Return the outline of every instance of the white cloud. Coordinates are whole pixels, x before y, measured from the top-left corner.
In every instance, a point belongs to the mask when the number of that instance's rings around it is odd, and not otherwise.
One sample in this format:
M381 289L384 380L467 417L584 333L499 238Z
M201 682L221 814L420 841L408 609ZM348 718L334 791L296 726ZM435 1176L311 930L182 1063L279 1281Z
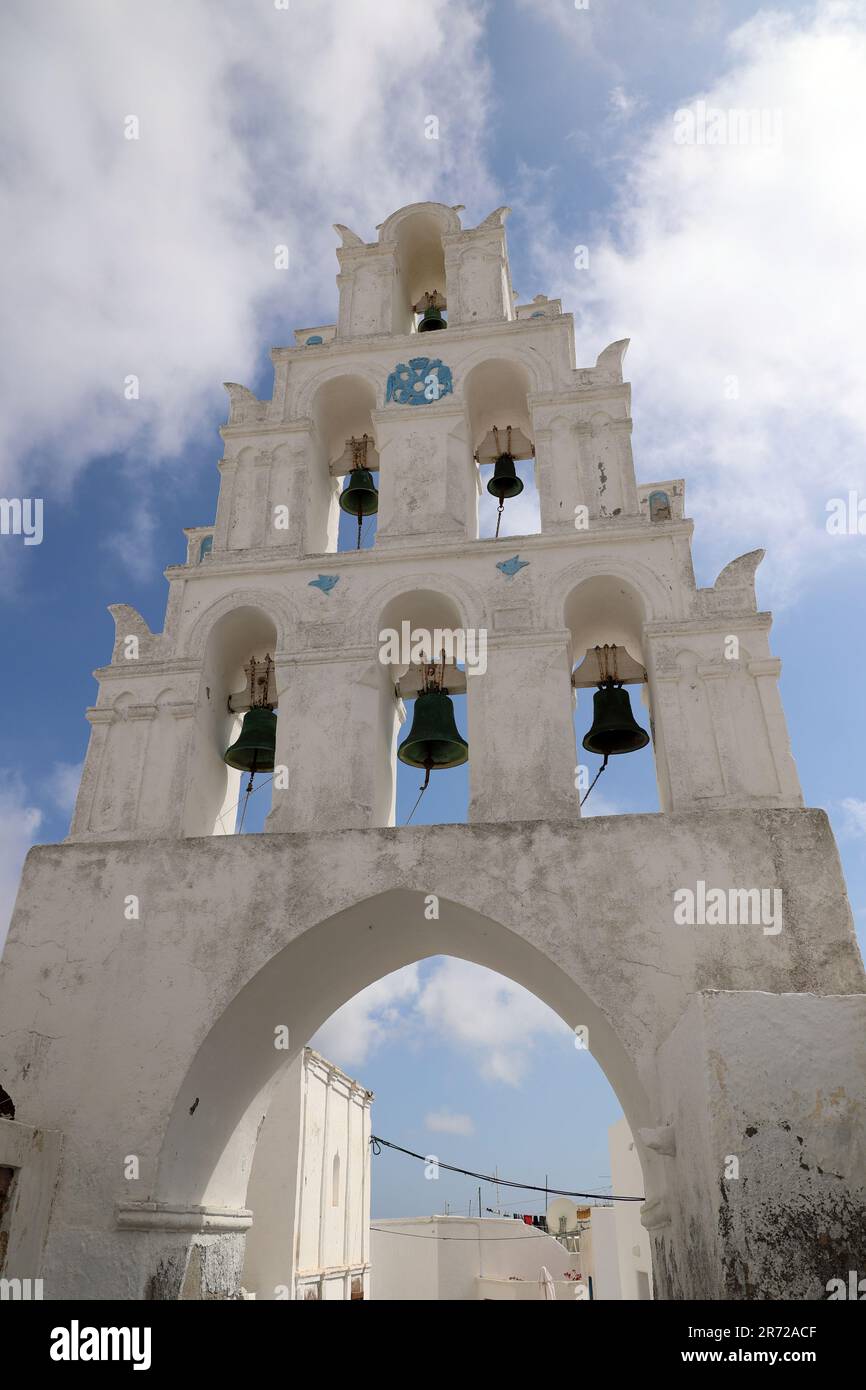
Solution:
M74 809L83 768L83 761L74 764L57 761L53 766L46 788L51 801L61 811L70 815Z
M866 183L854 173L862 164L861 133L866 123L866 17L861 6L829 0L808 16L771 12L760 14L729 37L728 68L709 90L678 94L667 115L634 138L632 162L619 169L623 203L612 211L608 233L591 246L591 271L573 274L571 300L577 305L580 361L592 362L598 349L616 338L632 337L627 375L634 382L635 452L639 479L686 476L702 554L717 568L740 551L766 543L769 553L760 580L776 601L794 591L807 572L855 561L858 541L825 534L826 500L854 488L866 493L866 395L862 388L860 327L866 312L866 279L862 267L866 227ZM766 145L681 145L674 141L674 112L699 100L722 111L782 110L782 140ZM562 286L573 236L564 230L554 245L542 208L535 208L536 252L551 285Z
M397 1041L428 1051L446 1046L465 1053L486 1081L518 1085L528 1075L535 1046L543 1037L571 1037L569 1027L538 998L515 983L483 967L449 956L399 970L370 986L336 1012L312 1039L312 1046L342 1066L359 1067L381 1046ZM450 1117L460 1122L466 1117Z
M29 803L23 788L13 777L3 774L4 788L0 793L0 949L5 939L18 888L22 864L43 818L39 809Z
M310 1042L314 1048L342 1066L353 1067L363 1064L377 1048L407 1029L406 1014L400 1007L415 1000L419 987L418 965L413 964L382 978L357 995L331 1016Z
M7 138L2 256L7 337L0 383L9 406L0 425L0 480L5 491L26 484L28 449L50 458L52 493L61 496L77 469L94 454L134 448L142 470L154 468L224 416L223 380L250 381L276 334L284 341L314 313L336 314L334 220L346 221L368 240L385 216L407 202L440 196L447 202L477 200L483 217L500 197L484 168L484 128L489 76L480 45L479 9L448 0L431 7L406 6L403 0L356 0L349 6L294 0L289 8L155 0L144 6L114 6L80 0L46 10L21 1L7 6L0 87ZM123 380L133 373L140 380L140 399L124 401ZM290 271L274 269L274 246L289 245ZM424 117L439 115L439 140L424 139ZM124 139L124 122L132 114L140 121L140 139Z
M474 1125L471 1117L465 1114L452 1113L445 1110L426 1114L424 1124L429 1131L468 1136L474 1132Z
M845 832L853 836L866 838L866 801L850 798L844 798L841 803L842 807L846 814Z
M512 981L473 963L448 957L443 959L423 982L415 1008L427 1031L451 1046L469 1053L485 1079L517 1086L528 1073L534 1048L539 1038L568 1035L570 1031L565 1023L535 996Z
M625 120L633 114L640 104L639 99L627 92L623 86L618 84L609 91L608 99L612 114L617 120Z

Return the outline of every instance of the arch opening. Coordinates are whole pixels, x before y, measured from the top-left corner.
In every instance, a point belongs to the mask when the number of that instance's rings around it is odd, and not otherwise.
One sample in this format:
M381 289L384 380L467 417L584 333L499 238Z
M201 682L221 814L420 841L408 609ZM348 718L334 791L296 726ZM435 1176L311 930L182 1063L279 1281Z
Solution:
M461 823L467 820L469 791L467 764L434 769L419 800L425 773L397 758L397 749L415 725L418 696L431 681L439 682L451 701L458 730L466 738L466 662L476 659L478 634L467 627L458 603L451 596L429 589L413 589L390 598L382 609L376 641L382 675L380 686L380 727L383 731L383 749L376 771L383 781L386 802L393 808L390 823L405 824L410 814L414 824Z
M636 1297L635 1268L651 1273L649 1241L634 1203L610 1208L607 1194L642 1196L645 1182L633 1142L628 1161L628 1128L610 1084L577 1035L536 996L501 974L451 955L423 959L376 981L331 1015L277 1088L258 1138L247 1197L253 1223L246 1237L243 1285L261 1301L287 1285L296 1298L346 1299L357 1280L363 1296L381 1300L436 1296L435 1283L417 1282L418 1247L403 1238L456 1239L481 1235L481 1245L452 1247L462 1259L461 1286L449 1286L449 1297L476 1297L474 1273L495 1274L497 1250L513 1272L535 1283L540 1262L550 1265L555 1278L579 1271L585 1286L611 1263L594 1243L610 1244L615 1221L623 1298ZM554 1195L561 1190L594 1194L571 1203ZM496 1183L495 1166L503 1179L537 1185L522 1189ZM418 1158L388 1147L392 1143L409 1148ZM534 1236L535 1246L513 1243ZM572 1218L553 1219L569 1207ZM386 1141L372 1148L373 1134ZM606 1281L603 1296L615 1296Z
M516 474L523 490L504 501L499 530L500 537L540 533L540 508L534 460L535 442L529 397L533 387L526 367L512 358L491 358L478 363L469 370L464 383L464 394L469 418L471 446L479 471L479 511L478 532L479 536L493 536L496 531L499 499L488 490L498 456L508 453L514 461Z
M425 295L436 293L447 303L447 291L442 222L432 211L420 210L402 218L396 230L396 286L394 298L393 333L415 333L422 315L414 308L421 303Z
M643 633L647 608L640 593L627 581L615 575L594 575L577 584L566 597L563 611L565 624L571 635L572 677L575 699L574 723L580 796L588 796L581 814L591 816L660 811L660 799L653 736L652 708L645 670ZM596 670L600 674L614 672L624 683L634 721L651 737L646 747L611 757L601 783L588 792L602 766L602 756L584 748L582 742L594 726L596 682L585 683ZM597 647L615 649L615 653L601 657L601 668L593 654Z
M246 668L252 657L259 666L276 651L278 636L275 620L261 608L241 604L215 620L206 641L198 701L192 763L185 815L185 835L225 835L237 832L243 795L243 773L225 764L224 753L240 734L244 715L229 708L230 699L236 707L242 703L247 681ZM245 829L258 830L271 807L268 774L258 774L258 794L250 798L255 810Z
M438 918L430 917L428 893L396 888L362 900L302 932L274 954L225 1007L202 1042L179 1089L162 1146L155 1197L162 1203L243 1209L259 1128L284 1071L331 1016L362 990L390 973L433 956L448 955L486 967L520 985L548 1005L570 1029L585 1028L589 1048L613 1089L632 1130L650 1123L650 1106L636 1067L608 1016L578 982L550 956L501 923L442 896L437 899ZM276 1030L288 1030L289 1048L276 1049L274 1040Z
M363 455L363 464L372 473L374 486L377 482L379 465L372 415L376 407L376 392L370 380L356 374L347 373L332 377L321 385L314 395L311 411L313 420L316 457L310 505L308 549L312 554L370 548L376 539L376 513L363 516L358 547L358 519L340 507L339 499L353 468ZM363 442L361 453L352 446L352 440Z

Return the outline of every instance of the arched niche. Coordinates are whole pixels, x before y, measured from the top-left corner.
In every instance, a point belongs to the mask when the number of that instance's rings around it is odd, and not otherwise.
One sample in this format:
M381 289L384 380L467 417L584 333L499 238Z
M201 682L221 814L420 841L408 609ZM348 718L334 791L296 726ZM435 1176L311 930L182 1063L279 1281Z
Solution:
M445 229L441 213L435 205L424 205L404 215L392 227L395 250L396 287L393 302L393 333L410 333L415 331L416 321L413 306L419 303L426 292L436 291L447 299L447 289L443 237Z
M380 610L376 634L379 680L379 705L377 725L380 737L375 767L377 798L391 809L388 824L395 823L398 765L396 750L399 740L408 729L413 713L412 701L421 687L424 655L438 661L443 645L445 650L445 688L452 697L462 695L468 686L463 669L467 626L461 607L453 596L436 589L421 587L404 589L389 596ZM399 652L399 660L389 660L396 648Z
M643 631L647 618L644 601L638 590L624 578L609 574L600 574L588 577L573 587L566 597L563 607L564 623L571 635L573 664L580 664L589 648L604 644L625 646L630 656L644 665Z
M314 426L314 447L316 456L311 474L310 510L307 529L308 551L312 553L327 553L337 551L340 513L338 498L351 462L351 451L347 447L347 440L368 436L367 467L378 470L378 456L375 449L375 433L372 416L377 404L375 387L367 377L354 373L331 376L319 386L312 398L310 410Z
M242 773L225 765L223 755L240 731L243 716L229 710L229 697L243 694L246 682L245 668L252 657L261 662L268 654L273 658L278 642L277 622L265 609L242 602L217 618L210 627L205 644L199 690L192 764L184 825L185 835L226 835L234 832L234 810L240 798Z
M463 389L470 425L473 451L477 448L495 424L502 431L508 425L519 430L534 444L534 434L528 398L535 386L526 367L513 357L486 358L471 367L464 377Z
M594 647L616 647L617 653L608 657L608 674L615 674L626 684L634 720L652 736L652 706L650 689L643 675L646 665L644 631L648 613L643 596L633 584L618 575L601 573L587 577L569 590L563 606L564 621L571 638L573 678L581 687L575 690L576 716L576 750L578 766L585 765L593 775L596 769L592 754L582 748L582 739L592 723L594 686L585 684L586 668L574 676ZM608 797L616 810L654 811L660 806L659 765L655 744L651 737L652 755L648 749L628 752L612 758L609 765L617 770L613 777L609 771L585 814L598 814L599 796ZM653 756L655 776L649 758Z
M526 366L514 357L492 357L476 362L465 375L463 389L470 430L471 447L478 462L481 530L493 529L491 519L498 504L486 489L499 453L510 453L515 460L531 460L534 456L535 437L529 398L536 385ZM541 529L536 515L533 525L532 507L537 512L537 486L534 467L526 465L516 471L523 475L524 491L505 505L505 518L515 519L517 529L508 526L502 534L528 534Z

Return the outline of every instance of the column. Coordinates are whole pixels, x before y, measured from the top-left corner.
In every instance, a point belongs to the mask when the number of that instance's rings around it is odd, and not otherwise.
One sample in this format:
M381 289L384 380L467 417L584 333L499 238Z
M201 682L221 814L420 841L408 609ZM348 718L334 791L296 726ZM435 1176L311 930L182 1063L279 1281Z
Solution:
M568 633L519 635L489 639L486 673L469 676L467 688L470 791L469 820L473 822L500 822L525 820L576 820L579 816L579 796L575 783L577 758L575 745Z

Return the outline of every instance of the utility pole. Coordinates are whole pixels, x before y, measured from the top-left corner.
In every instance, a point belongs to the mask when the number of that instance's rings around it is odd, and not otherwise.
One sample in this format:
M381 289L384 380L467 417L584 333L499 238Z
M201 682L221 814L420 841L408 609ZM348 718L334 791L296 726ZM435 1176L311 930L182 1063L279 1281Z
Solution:
M483 1218L482 1217L482 1190L479 1184L478 1191L478 1205L479 1219Z

